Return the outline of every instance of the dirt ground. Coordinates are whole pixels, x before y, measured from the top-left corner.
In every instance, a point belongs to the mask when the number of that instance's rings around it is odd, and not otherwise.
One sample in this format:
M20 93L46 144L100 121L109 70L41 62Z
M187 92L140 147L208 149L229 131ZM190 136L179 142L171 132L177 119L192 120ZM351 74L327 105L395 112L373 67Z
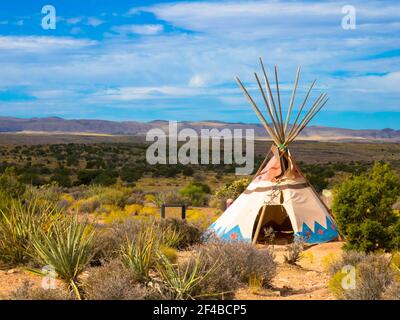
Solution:
M327 263L333 259L341 256L343 242L332 242L323 244L315 245L308 248L303 252L303 256L297 266L288 265L284 263L285 246L275 246L276 261L278 262L277 274L273 281L273 288L270 290L260 290L244 289L239 290L235 296L236 299L251 300L331 300L335 299L333 295L328 290L327 286L329 278L326 268Z
M284 263L285 246L274 246L275 258L278 264L277 273L273 281L273 288L268 290L260 289L241 289L236 292L235 299L252 300L330 300L335 298L328 290L327 285L329 278L324 265L333 258L341 256L341 248L344 242L332 242L309 247L304 251L303 256L297 266L288 265ZM42 278L22 269L0 270L0 299L9 299L12 292L22 285L24 281L29 281L37 286L41 286ZM265 250L264 246L260 245L259 250Z

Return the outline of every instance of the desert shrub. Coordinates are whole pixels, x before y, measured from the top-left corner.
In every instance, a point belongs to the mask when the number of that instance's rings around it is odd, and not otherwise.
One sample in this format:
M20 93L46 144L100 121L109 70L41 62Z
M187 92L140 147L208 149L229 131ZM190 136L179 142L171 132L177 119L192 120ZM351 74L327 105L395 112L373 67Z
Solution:
M293 242L286 246L286 253L284 256L284 262L292 265L295 265L299 262L302 257L302 253L304 249L304 240L300 238L296 238Z
M177 248L179 247L181 243L182 235L179 229L174 227L173 225L166 223L163 221L160 223L154 223L155 229L157 233L157 239L160 244L173 248Z
M159 210L156 209L158 208L144 206L144 207L140 210L139 215L146 217L149 217L154 218L159 216Z
M17 200L13 200L9 206L5 209L0 211L0 260L7 265L12 266L19 264L26 263L32 259L32 237L38 232L47 233L60 216L61 212L58 208L52 205L48 205L44 206L39 204L40 199L36 198L25 204Z
M109 206L100 208L107 212L103 215L103 219L104 223L109 224L111 224L117 222L122 222L134 216L139 214L143 208L142 206L138 205L129 205L131 206L127 206L123 209L118 208L120 207Z
M366 255L364 253L355 251L346 251L348 252L343 252L342 256L339 259L331 261L330 265L328 269L328 270L331 275L335 274L340 271L341 271L342 267L347 265L356 266L356 265L364 260Z
M143 226L143 222L130 219L125 220L113 221L110 225L104 226L98 226L97 236L95 242L96 254L95 256L98 263L101 260L106 260L108 261L119 256L122 245L126 245L127 241L133 241L135 237Z
M55 183L60 186L66 188L68 188L72 186L72 181L68 173L62 172L56 172L51 176L50 181Z
M14 199L18 199L19 198L24 194L26 186L18 180L18 177L16 171L14 167L9 167L5 169L4 173L0 175L0 192L6 197Z
M382 296L384 300L400 300L400 282L396 281L397 282L393 282L390 286L389 285Z
M96 245L97 251L96 260L114 258L121 248L121 246L125 246L129 242L135 242L136 237L147 230L152 230L155 235L155 241L157 245L163 245L171 247L175 249L184 249L201 241L203 230L194 225L178 219L171 219L159 221L151 219L146 221L133 219L125 219L127 220L114 221L106 227L99 229Z
M94 212L99 208L100 204L96 197L92 197L87 199L82 199L78 201L76 205L79 213L92 213Z
M187 299L196 299L208 295L208 292L202 292L199 285L207 279L212 273L216 272L217 269L215 261L213 267L204 272L205 268L204 269L202 257L198 255L183 266L178 266L171 263L169 259L162 254L158 254L159 261L156 267L157 271L162 283L164 291L174 299L178 300Z
M158 251L163 255L172 263L176 263L178 257L176 249L169 247L165 245L161 245L158 247Z
M172 244L169 240L169 244L164 241L162 241L164 244L169 245L175 248L184 249L189 247L202 241L202 237L204 230L193 224L177 219L168 219L160 222L161 228L166 228L175 231L179 236L176 242ZM173 232L170 232L171 237L173 234Z
M146 195L147 202L151 202L154 203L159 209L162 205L169 204L181 204L185 203L185 199L177 192L169 191L171 192L161 192L157 193L154 195Z
M364 254L355 253L348 255L345 254L341 261L337 263L331 272L336 272L331 279L329 283L330 290L335 294L337 298L347 300L375 300L382 299L383 295L394 282L394 274L390 266L390 259L388 256L381 254ZM342 268L346 266L354 267L355 275L355 288L343 288L342 283L345 276L347 276L347 272L342 272Z
M132 194L126 199L126 204L129 205L144 205L144 194L139 192L136 192Z
M121 259L126 267L129 269L136 281L140 282L145 283L149 281L150 277L149 278L150 271L154 265L154 261L157 248L156 235L154 230L149 226L146 228L141 228L135 236L133 241L126 240L128 241L121 248Z
M208 203L210 207L215 208L221 210L225 210L226 208L226 200L228 199L222 198L218 198L217 196L213 195L210 198L209 203Z
M100 205L113 205L122 208L126 205L127 200L132 194L132 188L123 187L122 185L117 184L111 187L106 187L97 185L89 186L84 192L84 197L89 198L94 197L98 201Z
M39 187L30 186L30 185L26 186L25 192L22 197L24 201L29 202L36 201L39 205L43 206L47 206L51 205L56 206L58 205L62 195L62 189L55 184L46 184L48 185L43 185Z
M396 280L400 282L400 252L396 252L392 254L391 262L391 266L394 272Z
M214 221L213 217L211 217L204 212L201 211L197 209L188 209L186 213L186 220L191 223L201 228L201 229L206 230Z
M100 267L92 268L88 270L89 276L82 285L84 293L85 299L90 300L132 300L155 299L159 299L161 298L157 291L153 289L137 283L128 270L119 260L113 260Z
M73 300L74 298L70 291L62 288L49 289L45 289L40 287L35 287L32 283L28 281L24 281L18 288L11 293L10 298L13 300Z
M398 218L397 222L391 226L389 228L389 233L391 236L391 248L394 250L400 250L400 218L399 218ZM400 217L400 216L398 213L397 215L398 217Z
M396 234L397 227L392 227L398 224L399 218L392 210L392 206L397 200L400 189L400 180L396 173L391 170L389 164L383 164L376 162L373 167L368 173L349 177L334 191L335 195L333 203L333 211L336 217L336 222L340 232L346 239L345 249L369 252L381 249L390 250L396 245L398 234Z
M180 195L186 199L188 204L195 206L202 206L206 204L208 200L208 194L211 192L209 187L206 185L202 183L198 182L192 182L187 186L179 190Z
M124 209L129 215L139 215L143 207L143 205L135 203L135 204L126 205Z
M212 277L203 285L214 287L213 291L226 292L231 291L242 285L247 285L251 277L257 276L262 282L262 286L266 287L270 286L272 280L276 273L276 264L274 260L274 256L271 250L258 250L250 244L237 242L231 242L225 243L219 242L216 242L205 245L200 245L194 248L204 260L203 265L206 269L212 267L217 260L220 266L217 278Z
M225 207L225 202L227 199L231 199L235 200L247 187L250 182L250 180L246 178L236 180L231 183L224 186L216 190L215 195L215 197L222 200L222 202L221 202ZM224 208L219 208L224 210L226 208L222 207Z
M153 194L146 194L144 197L144 201L148 203L153 203L157 205L156 200L156 196Z
M54 225L50 234L39 231L32 239L32 243L35 250L35 256L38 262L45 265L51 265L55 270L59 278L67 284L69 288L73 289L78 299L81 299L78 277L89 264L94 254L94 231L89 228L87 224L81 223L75 218L69 218Z

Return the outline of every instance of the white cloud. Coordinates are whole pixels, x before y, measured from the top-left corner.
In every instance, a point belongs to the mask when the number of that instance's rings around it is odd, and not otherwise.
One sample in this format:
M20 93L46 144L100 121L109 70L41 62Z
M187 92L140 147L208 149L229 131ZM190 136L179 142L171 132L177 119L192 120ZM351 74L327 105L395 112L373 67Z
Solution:
M205 85L205 81L204 77L198 74L196 74L190 79L189 84L190 87L203 87Z
M90 26L95 27L102 25L104 22L104 21L95 17L89 17L86 22L86 24Z
M199 91L191 88L183 87L172 86L148 87L141 87L125 87L114 89L109 89L96 93L95 96L104 98L112 100L123 100L128 101L132 100L149 99L175 98L177 97L192 96L202 93Z
M155 5L139 10L154 13L157 19L162 20L174 27L174 32L170 33L160 24L115 26L102 41L95 41L62 37L0 37L0 88L8 88L16 85L28 87L39 100L29 103L37 107L46 102L46 108L82 106L132 107L136 105L150 110L156 104L160 107L183 108L189 105L192 109L211 104L213 111L231 107L246 113L246 101L234 80L234 76L238 75L254 95L259 98L252 71L260 71L258 57L263 56L271 79L273 74L273 65L278 65L283 99L290 95L297 65L303 66L299 86L299 99L304 96L304 89L317 77L318 90L327 90L331 98L328 108L354 110L395 109L400 98L398 91L399 83L400 58L396 56L376 59L372 57L386 51L399 50L400 40L393 31L400 26L392 21L400 10L380 8L374 3L355 5L364 16L357 19L360 23L355 31L345 31L340 28L341 12L339 2L322 3L277 1L235 2L210 1ZM364 76L375 72L390 73L385 76ZM127 39L128 34L153 35ZM180 31L179 27L196 32ZM72 28L85 27L77 23ZM208 114L209 109L199 108ZM83 17L82 24L88 21ZM371 8L380 12L375 14Z
M345 35L341 25L341 21L344 15L341 11L342 7L348 3L344 1L315 2L307 1L196 1L191 2L182 2L158 4L140 8L133 8L129 13L134 14L142 12L152 13L159 19L163 20L177 27L233 39L257 39L269 37L275 37L282 34L289 38L304 37L320 35ZM383 23L387 31L397 27L393 25L399 21L400 15L400 4L383 5L379 2L368 2L356 0L351 4L356 8L358 23L366 24ZM374 30L368 30L372 33L379 32L379 27Z
M123 34L128 34L133 33L131 34L150 35L155 35L161 33L164 29L163 25L157 24L146 24L142 25L126 25L116 26L112 28L112 30L118 33Z
M84 18L82 17L73 17L71 18L66 18L65 20L67 24L71 25L75 25L83 21Z
M395 71L381 76L373 75L349 78L340 80L334 87L339 88L344 91L350 91L364 93L371 93L375 94L392 92L393 93L398 93L400 86L400 71Z
M7 50L12 50L16 49L30 51L44 51L64 49L77 49L95 44L96 42L92 40L76 39L64 37L33 36L0 36L0 48Z

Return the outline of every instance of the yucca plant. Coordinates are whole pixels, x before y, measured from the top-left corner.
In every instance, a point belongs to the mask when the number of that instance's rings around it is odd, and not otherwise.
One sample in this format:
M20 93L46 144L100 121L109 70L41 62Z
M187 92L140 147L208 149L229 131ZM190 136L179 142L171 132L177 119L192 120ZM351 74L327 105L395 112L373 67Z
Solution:
M202 281L205 281L210 274L216 271L217 267L217 262L205 273L203 272L201 256L197 255L193 262L194 263L188 263L185 268L181 269L178 265L171 263L167 257L161 253L158 253L159 260L156 269L163 283L169 291L173 294L174 298L178 300L189 299L195 299L203 296L207 296L207 293L203 294L196 294L197 288Z
M121 247L121 260L132 273L136 280L140 282L147 282L149 279L149 274L151 269L154 265L154 256L158 245L156 240L156 236L154 231L150 225L145 228L140 229L137 235L135 236L133 241L127 240L126 244Z
M183 235L177 229L170 225L164 224L162 224L158 226L159 232L159 239L160 243L166 246L173 248L178 248L183 238Z
M52 266L60 279L64 281L75 293L78 299L82 299L79 289L78 277L89 263L94 254L94 241L95 232L85 223L80 223L76 217L75 217L66 219L62 222L58 223L53 226L51 234L40 232L33 237L32 242L37 258L38 262Z
M13 200L7 208L0 211L0 260L8 266L12 266L24 263L30 260L32 247L31 244L32 236L40 230L45 233L49 231L54 223L61 217L61 210L55 206L49 205L45 206L39 205L39 199L35 198L26 204L19 200Z

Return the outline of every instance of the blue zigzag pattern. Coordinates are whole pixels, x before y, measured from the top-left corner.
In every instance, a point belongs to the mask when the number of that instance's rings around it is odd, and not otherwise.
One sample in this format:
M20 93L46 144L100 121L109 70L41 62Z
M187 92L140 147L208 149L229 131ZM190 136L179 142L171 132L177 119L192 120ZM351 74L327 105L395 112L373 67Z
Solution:
M326 223L327 227L325 228L315 221L314 228L314 233L311 229L306 223L303 223L302 232L297 232L295 236L297 238L302 238L307 243L313 244L314 243L322 243L331 241L338 238L339 234L333 221L330 217L326 217ZM222 227L215 229L215 223L213 223L208 229L203 236L205 240L211 240L217 238L227 241L236 241L251 242L251 239L243 237L239 225L237 225L228 231L224 232Z
M332 219L327 216L326 219L326 223L327 227L325 228L315 221L314 228L314 233L311 229L307 224L303 223L302 232L297 232L296 235L297 238L303 238L305 242L312 244L313 243L322 243L330 241L336 239L339 235L336 227Z

